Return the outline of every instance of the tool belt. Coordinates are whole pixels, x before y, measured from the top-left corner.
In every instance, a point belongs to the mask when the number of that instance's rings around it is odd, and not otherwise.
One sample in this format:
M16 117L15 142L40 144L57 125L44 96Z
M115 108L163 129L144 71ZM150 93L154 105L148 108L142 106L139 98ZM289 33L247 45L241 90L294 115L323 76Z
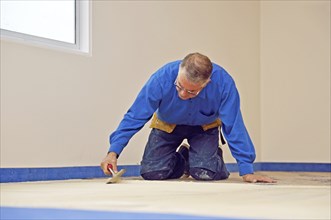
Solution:
M150 128L155 128L164 131L168 133L172 133L176 126L176 124L171 124L163 121L158 118L156 113L154 113L152 119L151 123ZM214 122L200 126L202 127L204 131L221 126L222 124L221 120L219 118L214 121ZM222 145L225 145L226 143L222 133L220 129L220 137Z
M176 124L171 124L163 121L158 118L156 113L154 113L151 123L150 128L155 128L164 131L168 133L172 133L176 126ZM200 126L202 127L204 131L221 126L221 121L219 118L214 121L214 122Z

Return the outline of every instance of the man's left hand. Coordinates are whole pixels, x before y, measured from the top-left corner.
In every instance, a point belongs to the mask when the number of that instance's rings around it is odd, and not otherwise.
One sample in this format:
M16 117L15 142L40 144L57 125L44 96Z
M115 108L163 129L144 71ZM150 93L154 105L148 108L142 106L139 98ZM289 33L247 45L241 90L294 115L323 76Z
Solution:
M264 176L262 176L254 174L247 174L243 176L242 176L244 181L247 182L254 183L258 182L269 183L276 183L277 181L268 177Z

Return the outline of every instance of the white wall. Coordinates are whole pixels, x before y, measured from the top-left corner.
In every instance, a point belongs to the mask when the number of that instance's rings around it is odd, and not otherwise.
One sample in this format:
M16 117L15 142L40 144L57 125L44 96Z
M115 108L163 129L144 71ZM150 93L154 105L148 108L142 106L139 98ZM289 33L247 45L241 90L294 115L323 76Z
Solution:
M261 1L261 122L261 160L273 162L330 162L330 41L330 1Z
M207 55L214 61L226 68L235 79L241 94L243 115L259 156L260 148L260 120L259 35L259 14L260 6L258 1L205 1L144 1L140 2L130 1L93 1L93 49L91 57L52 50L1 40L1 167L38 167L98 165L108 149L108 136L117 126L123 115L130 106L140 89L151 74L166 62L183 58L187 53L198 51ZM135 136L124 151L119 160L119 164L139 164L148 134L147 126ZM226 162L234 162L227 149L225 153Z
M1 40L1 167L30 167L79 166L98 165L108 149L108 136L117 126L123 115L130 106L143 84L153 72L166 62L182 58L189 52L200 51L227 69L235 79L241 95L243 115L248 129L255 144L258 156L257 161L288 162L330 162L330 1L324 1L144 1L140 2L126 1L93 1L93 51L90 57ZM147 126L135 136L124 151L119 160L119 164L139 164L149 130ZM235 162L227 149L225 155L226 162Z

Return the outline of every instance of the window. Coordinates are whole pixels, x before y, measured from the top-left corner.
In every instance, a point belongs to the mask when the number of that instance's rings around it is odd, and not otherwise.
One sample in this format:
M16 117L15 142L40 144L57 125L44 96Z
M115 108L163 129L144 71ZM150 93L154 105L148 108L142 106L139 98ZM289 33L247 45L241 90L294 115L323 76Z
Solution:
M23 40L25 42L60 48L68 48L85 52L89 52L88 48L89 40L89 1L71 0L63 0L59 1L47 0L39 1L41 0L1 0L1 24L1 38Z

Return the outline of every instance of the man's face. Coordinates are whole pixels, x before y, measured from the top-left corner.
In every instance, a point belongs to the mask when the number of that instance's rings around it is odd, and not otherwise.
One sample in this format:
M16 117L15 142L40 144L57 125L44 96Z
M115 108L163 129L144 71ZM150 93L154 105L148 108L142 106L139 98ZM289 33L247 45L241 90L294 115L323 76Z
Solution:
M179 72L178 76L174 84L175 84L176 88L177 89L179 98L183 99L181 100L186 100L197 96L203 88L207 85L210 80L211 79L206 80L208 81L203 83L198 83L198 84L190 82L182 72Z

